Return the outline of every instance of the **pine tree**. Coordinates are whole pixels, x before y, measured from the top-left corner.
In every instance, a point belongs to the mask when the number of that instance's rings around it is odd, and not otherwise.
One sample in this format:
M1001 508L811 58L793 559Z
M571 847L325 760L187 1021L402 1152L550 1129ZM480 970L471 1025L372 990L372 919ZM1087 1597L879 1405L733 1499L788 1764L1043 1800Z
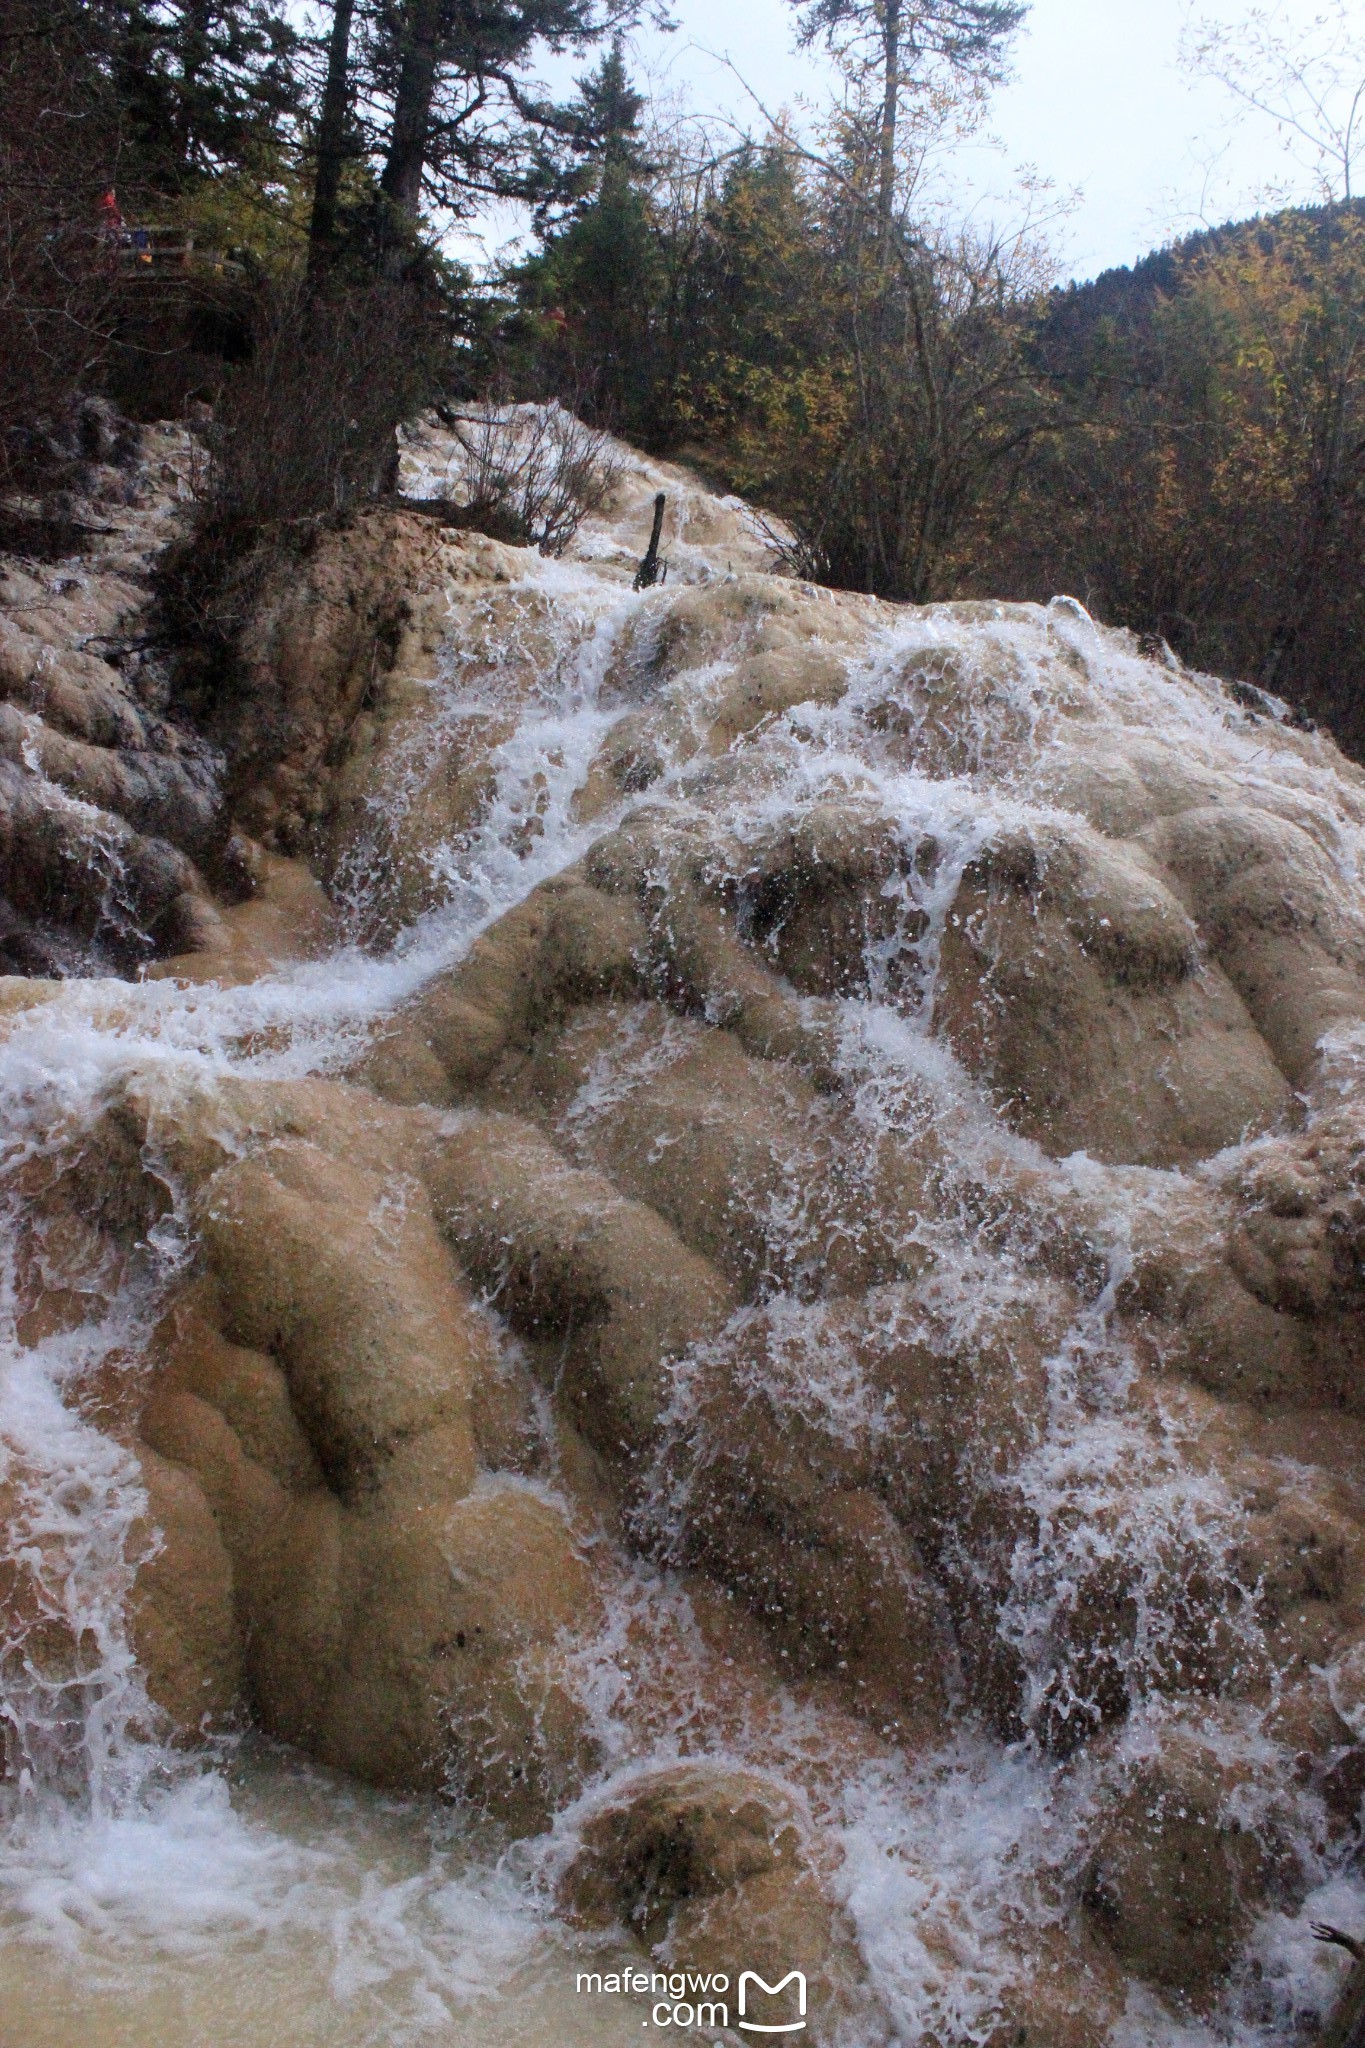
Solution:
M374 78L393 106L379 187L394 209L411 223L419 217L426 191L442 206L465 215L489 198L518 198L544 207L571 191L575 156L585 134L582 109L540 97L529 68L537 43L556 51L588 46L610 26L593 0L483 0L475 7L462 0L389 0L380 9L370 54ZM613 9L617 21L630 13L627 5Z
M121 110L131 176L159 190L176 194L250 160L254 153L291 135L305 101L300 35L289 20L284 0L114 0L97 10L105 22L113 82Z
M622 165L637 174L645 168L638 132L645 99L632 86L627 72L621 35L617 33L597 68L579 82L578 96L573 109L581 122L581 145L589 173L599 173L614 165Z
M309 272L315 281L335 255L341 185L348 153L348 131L352 109L352 86L350 56L354 0L335 0L327 47L327 66L316 134L314 179L309 231Z
M859 96L870 95L875 103L876 208L884 240L889 235L895 204L898 127L903 100L945 75L956 85L996 82L1001 74L1006 46L1028 13L1027 0L789 0L801 13L800 42L804 47L822 39L839 60Z
M540 213L541 253L518 273L521 301L539 308L556 330L554 379L580 408L646 441L656 437L656 415L667 376L657 350L661 246L648 185L652 171L638 132L644 99L631 85L619 35L594 70L581 79L568 112L576 125L566 137L577 162L554 189L555 211L543 205Z

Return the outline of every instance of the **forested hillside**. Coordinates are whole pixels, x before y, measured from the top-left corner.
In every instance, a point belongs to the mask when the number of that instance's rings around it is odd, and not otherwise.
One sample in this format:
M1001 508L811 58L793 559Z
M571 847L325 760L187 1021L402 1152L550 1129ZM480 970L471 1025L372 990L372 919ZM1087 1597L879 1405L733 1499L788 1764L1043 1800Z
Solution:
M843 184L779 144L746 152L712 173L700 197L678 178L609 173L596 205L526 271L527 302L564 309L538 360L541 375L656 449L689 452L725 482L775 508L796 530L801 571L842 586L918 601L971 593L1030 598L1073 592L1103 619L1162 637L1185 661L1283 693L1358 749L1365 741L1362 550L1365 508L1365 214L1359 205L1297 209L1198 235L1088 284L1048 289L1026 245L926 235L886 267Z
M1006 505L971 573L978 586L1031 595L1043 585L1080 592L1101 616L1161 635L1188 661L1221 674L1255 679L1329 724L1356 751L1365 741L1362 545L1365 537L1365 216L1358 206L1293 210L1192 238L1133 267L1048 298L1030 346L1055 423L1035 447L1016 502Z
M268 530L329 517L390 487L395 423L428 403L546 396L658 453L686 456L784 521L792 567L813 580L917 602L954 595L1079 596L1100 618L1163 638L1183 660L1275 690L1358 750L1365 745L1360 562L1365 476L1365 213L1347 199L1206 232L1088 284L1061 289L1041 236L962 226L927 175L936 151L977 122L1023 10L951 0L900 12L843 0L798 11L797 31L830 47L844 91L815 143L776 121L740 138L647 106L614 39L632 9L596 0L498 0L474 14L429 0L340 0L311 37L276 1L6 0L0 34L3 278L0 288L0 451L11 535L57 532L80 457L71 406L98 391L138 418L205 413L200 562L236 559ZM513 266L478 276L445 255L450 229L499 198L528 206L534 250ZM578 89L556 100L536 80L546 50L582 54Z

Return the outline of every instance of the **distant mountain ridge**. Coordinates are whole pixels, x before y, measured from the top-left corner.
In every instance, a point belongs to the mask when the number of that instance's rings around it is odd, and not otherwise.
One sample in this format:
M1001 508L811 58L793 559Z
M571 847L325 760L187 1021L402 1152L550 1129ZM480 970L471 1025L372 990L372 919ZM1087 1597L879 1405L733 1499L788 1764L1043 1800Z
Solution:
M1054 292L1042 308L1029 343L1045 424L1023 466L1011 505L972 569L973 587L994 595L1036 596L1071 590L1107 621L1159 636L1194 666L1271 688L1326 724L1358 756L1365 743L1365 577L1365 205L1296 207L1196 232L1128 266Z

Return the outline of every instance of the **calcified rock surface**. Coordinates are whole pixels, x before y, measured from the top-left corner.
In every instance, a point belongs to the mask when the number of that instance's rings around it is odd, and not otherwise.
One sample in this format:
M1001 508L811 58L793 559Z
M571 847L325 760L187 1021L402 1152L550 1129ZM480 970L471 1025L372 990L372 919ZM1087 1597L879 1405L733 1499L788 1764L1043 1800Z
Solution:
M812 2040L1075 2044L1283 2037L1330 2001L1334 1967L1310 1956L1309 1917L1353 1916L1365 1756L1365 892L1365 777L1276 706L1097 628L1074 602L897 609L780 579L744 509L623 453L613 501L560 564L394 511L367 515L262 594L236 699L216 712L212 828L255 894L143 935L162 960L143 983L7 981L3 1081L11 1133L5 1708L13 1796L145 1798L146 1757L246 1722L380 1788L429 1791L476 1815L573 1927L624 1926L662 1965L809 1971ZM663 588L630 591L658 487L671 492ZM406 487L430 497L453 451L434 427L409 437Z
M127 970L154 953L203 945L217 920L200 865L218 852L220 760L201 735L167 717L170 678L146 647L147 571L156 554L174 535L191 489L195 449L187 431L172 425L131 430L92 404L81 422L89 456L72 510L91 537L86 554L54 564L0 557L0 967L26 974Z

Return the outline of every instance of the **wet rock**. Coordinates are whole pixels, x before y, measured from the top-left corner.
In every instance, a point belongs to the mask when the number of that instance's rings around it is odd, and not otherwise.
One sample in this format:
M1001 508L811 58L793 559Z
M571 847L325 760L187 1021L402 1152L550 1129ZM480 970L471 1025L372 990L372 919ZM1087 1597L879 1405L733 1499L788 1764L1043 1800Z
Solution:
M967 775L1004 764L1012 752L1045 736L1057 698L1036 688L1003 635L983 633L969 652L959 644L930 642L910 652L898 672L883 680L862 711L874 730L902 739L915 763L940 776ZM1064 706L1071 695L1064 681L1058 695Z
M138 833L119 814L72 798L31 768L0 760L0 863L8 910L41 950L45 933L54 963L62 956L53 943L63 935L79 949L71 959L97 960L102 953L113 966L126 970L159 951L183 950L199 941L197 918L212 920L213 912L206 885L189 859L169 842Z
M35 1349L164 1288L146 1353L70 1377L72 1406L139 1456L150 1503L130 1617L152 1695L183 1732L236 1714L377 1785L455 1798L505 1831L543 1831L571 1804L581 1832L566 1908L635 1931L660 1966L812 1972L812 2028L885 2038L837 1892L832 1831L775 1779L698 1753L785 1759L818 1814L864 1760L935 1832L943 1773L1013 1742L1075 1853L1028 1892L1011 1847L977 1928L924 1895L922 2033L1091 2048L1136 1996L1206 2012L1232 1986L1254 1912L1294 1900L1359 1809L1365 1526L1358 1487L1365 1237L1358 1039L1365 1021L1365 917L1353 877L1365 782L1318 736L1258 725L1255 773L1228 695L1092 625L1075 604L886 609L763 574L740 513L676 477L670 584L630 597L634 553L606 514L568 568L386 508L337 526L257 585L234 678L193 737L154 662L109 640L137 600L22 584L0 650L0 955L44 973L161 961L151 1001L92 1000L90 1030L116 1040L97 1113L59 1117L13 1174L19 1343ZM175 980L241 983L349 937L381 947L440 904L426 935L472 930L492 889L498 915L375 1028L346 1080L277 1078L314 1055L239 996L176 996ZM37 1592L62 1550L12 1511L16 1541L0 1582L14 1641L77 1716L94 1641ZM606 1689L625 1754L693 1760L604 1784L592 1729ZM211 1054L179 1031L129 1073L148 1020L206 1001ZM47 1042L29 987L0 998L21 1061ZM641 462L620 481L621 516L648 511L659 473ZM184 1233L190 1266L168 1279L163 1248ZM962 1973L973 1982L970 2018L947 2021Z
M1357 1312L1365 1299L1365 1128L1347 1112L1320 1121L1310 1136L1254 1153L1237 1191L1239 1218L1229 1243L1229 1259L1235 1273L1249 1291L1271 1308L1317 1322Z
M233 902L219 902L210 918L200 916L179 935L180 949L144 968L145 978L243 984L298 961L322 956L337 934L337 916L332 902L305 863L272 854L238 834L218 856L217 872L230 871Z
M794 985L807 995L831 996L869 993L893 998L905 988L919 995L921 964L915 949L927 932L929 918L907 883L921 849L906 845L897 821L871 804L817 804L765 848L758 873L749 888L755 937Z
M229 797L238 825L273 851L292 856L320 843L332 798L332 775L351 729L385 683L426 591L438 577L439 538L426 521L391 510L373 510L342 527L307 537L300 555L279 554L242 569L245 626L234 642L230 686L215 671L201 677L187 660L178 678L179 701L226 755Z
M337 1161L314 1146L286 1140L214 1177L204 1194L202 1211L205 1246L234 1338L283 1361L293 1403L330 1482L350 1498L381 1482L386 1464L413 1435L442 1428L451 1482L468 1489L476 1467L468 1403L472 1378L490 1368L490 1340L463 1298L419 1188L388 1182Z
M208 875L226 832L219 755L191 724L162 716L149 641L147 576L155 554L174 533L179 517L179 484L189 463L189 440L181 428L128 429L126 469L90 468L85 483L99 509L97 528L70 573L48 574L34 564L0 559L0 944L10 965L25 973L132 972L151 958L205 944L214 915Z
M741 1973L753 1971L767 1984L778 1985L793 1968L806 1975L808 2029L802 2038L828 2040L838 2022L857 2014L873 2038L881 2038L876 2014L863 1986L863 1968L850 1922L830 1899L809 1855L807 1827L789 1793L761 1776L705 1763L692 1763L616 1785L610 1803L581 1822L581 1850L560 1884L561 1902L588 1925L627 1925L663 1967L726 1974L733 2022ZM749 1988L749 2013L768 2011L761 1989Z
M187 1734L241 1709L270 1731L373 1783L458 1798L517 1831L534 1831L578 1788L594 1754L583 1713L559 1671L568 1643L597 1623L599 1591L560 1503L497 1465L504 1456L535 1464L534 1403L504 1363L452 1266L420 1184L393 1161L395 1144L414 1159L408 1121L331 1084L187 1090L164 1076L115 1100L82 1158L40 1191L54 1227L72 1204L96 1220L85 1257L128 1256L154 1215L167 1170L196 1187L207 1269L182 1287L157 1329L149 1378L82 1393L88 1412L136 1438L149 1504L132 1623L154 1702ZM480 1379L499 1389L474 1398Z
M500 1306L516 1328L531 1336L560 1339L567 1359L561 1386L575 1420L592 1443L628 1477L633 1467L642 1472L669 1397L667 1364L720 1327L735 1301L719 1272L685 1247L656 1213L621 1196L603 1177L573 1168L533 1127L507 1117L469 1117L435 1149L426 1173L436 1210L464 1265L475 1279L497 1290Z
M1265 1845L1236 1812L1237 1769L1221 1769L1210 1754L1177 1741L1163 1755L1137 1768L1130 1783L1107 1812L1085 1881L1084 1906L1094 1929L1126 1966L1151 1983L1177 1991L1197 2005L1211 2003L1234 1960L1251 1917L1264 1898L1271 1871Z
M142 1541L147 1554L139 1569L129 1619L131 1641L151 1700L179 1734L192 1737L224 1725L242 1704L242 1647L235 1614L232 1563L207 1496L191 1471L141 1445L137 1458L148 1501Z
M849 1293L921 1270L923 1260L911 1237L915 1212L927 1200L922 1163L889 1141L881 1146L797 1072L747 1055L730 1032L668 1022L653 1007L600 1004L571 1011L562 1034L541 1030L533 1059L509 1059L489 1078L488 1090L547 1123L626 1192L662 1213L692 1249L715 1262L744 1297L788 1287L803 1295Z
M1341 900L1331 855L1301 824L1245 804L1187 810L1149 830L1145 838L1166 865L1284 1074L1296 1086L1310 1078L1319 1039L1336 1023L1359 1017L1365 985L1365 935Z
M592 1625L598 1595L559 1508L515 1483L476 1479L469 1407L469 1378L492 1367L485 1337L462 1310L439 1245L410 1221L387 1242L374 1186L360 1181L367 1231L345 1199L357 1195L356 1175L299 1146L282 1162L278 1146L267 1155L286 1180L233 1167L210 1182L218 1291L228 1275L251 1295L260 1352L227 1340L214 1323L215 1289L192 1291L161 1328L164 1365L141 1424L146 1441L206 1498L230 1562L247 1697L263 1726L373 1783L460 1797L517 1831L534 1831L576 1788L592 1757L582 1713L553 1670L560 1637Z
M323 1471L292 1407L287 1378L274 1357L228 1342L214 1320L217 1306L211 1286L191 1288L173 1307L158 1332L158 1344L168 1361L157 1378L159 1395L189 1394L216 1406L237 1437L245 1454L289 1493L309 1492L323 1483Z
M568 1534L562 1512L523 1487L507 1483L485 1487L439 1511L428 1485L412 1487L403 1501L387 1499L346 1527L345 1567L359 1593L354 1620L338 1662L334 1691L320 1717L319 1752L326 1760L376 1783L398 1787L426 1786L499 1820L516 1833L536 1833L583 1782L596 1757L582 1708L554 1667L558 1640L591 1628L599 1612L591 1573Z
M1193 1161L1269 1128L1287 1110L1291 1095L1236 994L1218 969L1199 966L1196 931L1159 875L1138 856L1080 836L1044 847L1007 845L984 858L957 893L945 937L936 1018L966 1066L988 1078L1008 1120L1058 1156L1082 1149L1101 1159L1164 1166Z
M359 1071L378 1092L397 1102L445 1102L482 1083L501 1059L524 1053L544 1025L561 1019L566 1008L599 995L637 993L647 944L644 921L630 904L586 886L570 873L532 892L525 902L475 943L457 971L436 981L379 1035Z

